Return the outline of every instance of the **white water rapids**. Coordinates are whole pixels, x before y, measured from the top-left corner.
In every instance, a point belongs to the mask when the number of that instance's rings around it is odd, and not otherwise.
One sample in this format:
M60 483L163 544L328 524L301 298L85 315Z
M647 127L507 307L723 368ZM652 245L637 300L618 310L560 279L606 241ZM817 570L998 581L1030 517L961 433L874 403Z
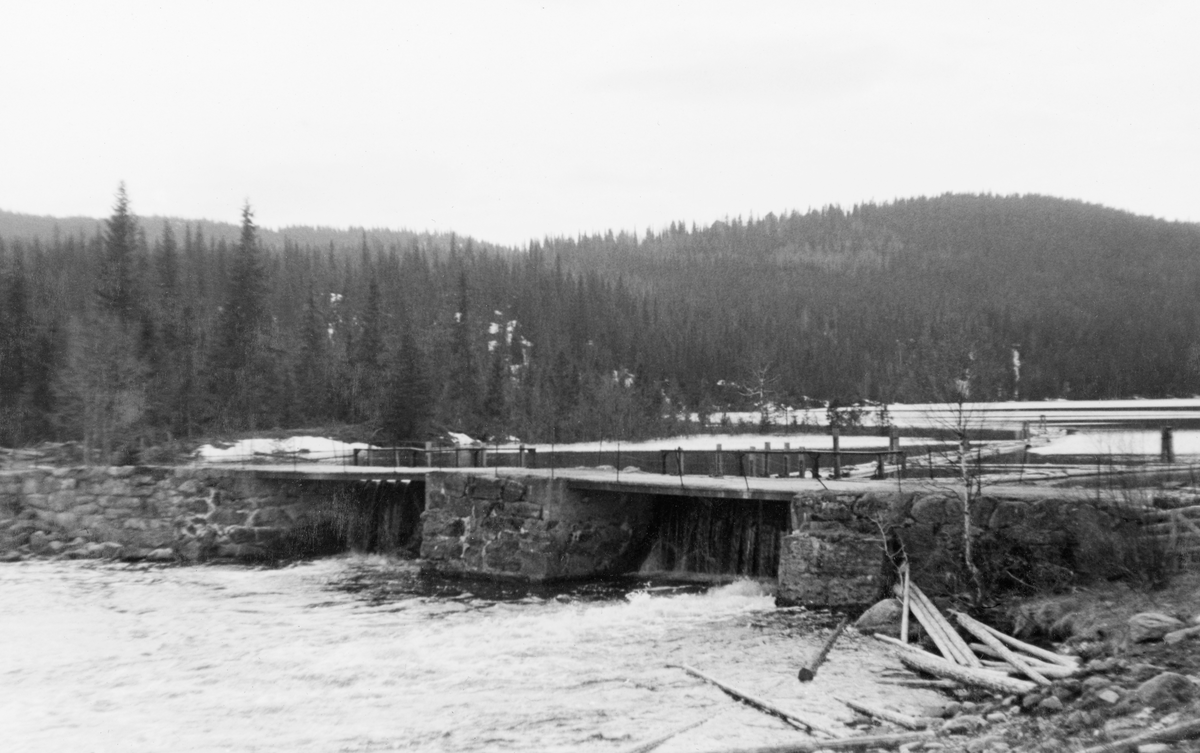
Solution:
M164 751L490 751L495 750L620 751L696 720L708 721L660 746L663 753L786 743L806 736L777 719L752 710L668 664L688 664L778 705L825 719L836 728L853 715L832 697L836 694L912 712L937 696L877 683L882 671L900 666L876 643L847 630L814 682L801 686L794 673L828 630L806 629L802 612L780 612L757 583L741 582L692 594L670 589L611 594L600 600L571 595L503 601L405 592L405 565L353 555L275 569L220 566L155 567L64 561L31 561L0 566L0 735L5 749L27 753L68 750L160 753ZM346 582L367 572L373 589L347 590Z

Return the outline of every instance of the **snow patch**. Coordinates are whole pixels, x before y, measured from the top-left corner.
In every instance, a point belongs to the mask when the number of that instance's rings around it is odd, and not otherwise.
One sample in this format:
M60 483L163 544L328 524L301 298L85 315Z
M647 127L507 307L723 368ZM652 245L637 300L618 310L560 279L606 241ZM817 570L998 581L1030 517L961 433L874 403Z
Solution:
M354 449L369 449L371 445L364 443L348 443L324 437L304 436L281 438L250 438L231 443L220 442L202 446L196 450L196 457L203 462L243 462L254 457L292 455L301 455L304 459L312 461L342 461L352 457Z

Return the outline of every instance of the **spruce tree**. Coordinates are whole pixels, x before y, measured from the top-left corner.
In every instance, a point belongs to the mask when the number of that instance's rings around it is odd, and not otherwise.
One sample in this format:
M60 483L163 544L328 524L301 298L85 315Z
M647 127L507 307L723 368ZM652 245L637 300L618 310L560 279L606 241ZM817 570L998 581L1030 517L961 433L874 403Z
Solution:
M409 321L406 316L401 323L401 336L399 346L393 357L389 389L382 416L381 427L383 435L393 442L422 442L430 431L433 406L433 384L430 378L424 355L416 341Z
M219 416L226 424L240 424L255 427L263 416L264 404L256 398L272 392L270 384L264 382L271 377L270 356L261 345L264 331L269 319L266 304L268 285L266 266L258 240L251 207L248 203L243 207L240 239L229 267L226 302L219 316L216 349L213 359L214 369L210 387Z
M472 344L470 310L466 272L461 272L459 280L459 303L451 335L449 387L448 398L451 411L450 417L456 430L468 432L475 431L478 423L479 390Z
M137 319L139 304L137 285L137 263L138 225L129 208L129 201L123 181L119 186L112 216L106 222L103 253L98 275L97 295L104 310L114 316L124 325L129 325Z

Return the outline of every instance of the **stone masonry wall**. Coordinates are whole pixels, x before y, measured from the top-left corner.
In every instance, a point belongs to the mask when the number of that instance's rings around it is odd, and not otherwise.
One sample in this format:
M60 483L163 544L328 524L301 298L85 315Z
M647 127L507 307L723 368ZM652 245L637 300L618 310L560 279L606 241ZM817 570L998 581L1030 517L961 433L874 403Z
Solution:
M588 577L635 569L644 551L653 513L652 499L641 495L602 493L591 495L569 489L566 481L534 477L502 478L456 473L430 473L427 477L426 509L423 515L422 557L436 570L446 573L541 581Z
M878 598L893 581L895 568L886 560L904 550L915 582L931 593L954 593L971 589L963 560L963 499L951 489L900 493L822 493L799 495L792 501L794 530L784 537L778 591L785 601L833 605L866 604ZM1119 576L1142 552L1136 551L1146 541L1138 535L1141 517L1138 510L1107 500L1064 494L1051 497L1005 496L1002 492L976 498L970 511L974 561L983 574L985 587L1001 589L1023 586L1067 585L1072 581Z
M330 511L328 501L334 492L311 483L268 481L247 477L232 477L220 469L148 467L112 467L42 468L0 472L0 559L13 560L30 555L58 555L71 558L105 558L197 561L212 558L252 560L285 556L316 544Z

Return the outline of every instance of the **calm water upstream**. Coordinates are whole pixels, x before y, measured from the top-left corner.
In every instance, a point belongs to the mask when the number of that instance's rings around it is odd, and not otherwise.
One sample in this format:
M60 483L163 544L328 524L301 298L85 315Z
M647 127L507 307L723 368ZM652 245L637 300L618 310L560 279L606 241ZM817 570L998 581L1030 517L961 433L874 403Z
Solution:
M7 751L315 751L619 751L695 720L708 721L661 746L661 752L700 751L804 739L804 734L736 702L668 664L688 664L785 707L820 715L837 727L852 716L831 697L840 694L909 711L937 699L932 693L878 684L880 673L899 665L874 643L848 630L814 683L801 686L794 671L827 631L828 616L775 608L773 598L753 581L703 589L618 581L538 594L468 591L470 584L424 582L405 564L354 555L274 569L227 567L139 567L81 562L27 562L0 566L0 735Z

